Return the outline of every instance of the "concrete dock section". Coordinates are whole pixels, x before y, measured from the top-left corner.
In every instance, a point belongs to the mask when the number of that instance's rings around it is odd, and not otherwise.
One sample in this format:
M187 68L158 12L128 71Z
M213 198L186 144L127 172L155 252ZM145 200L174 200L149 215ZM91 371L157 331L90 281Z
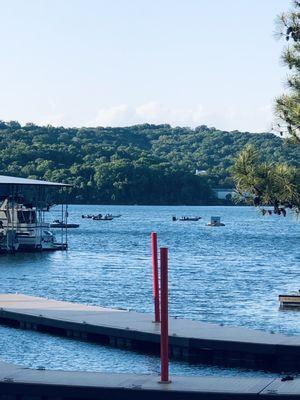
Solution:
M137 351L159 354L160 328L159 324L153 322L153 316L149 314L51 300L19 294L0 294L0 323L6 324L24 329L29 329L96 342ZM228 366L277 371L300 371L300 338L235 327L230 327L183 319L170 318L169 344L171 357L196 362Z
M160 384L158 376L151 375L117 374L90 372L78 372L28 369L0 362L0 400L90 400L149 400L154 398L158 400L217 400L232 399L236 400L243 399L300 399L300 379L295 379L291 381L284 381L272 378L240 378L228 377L224 378L212 377L189 377L175 376L169 384Z

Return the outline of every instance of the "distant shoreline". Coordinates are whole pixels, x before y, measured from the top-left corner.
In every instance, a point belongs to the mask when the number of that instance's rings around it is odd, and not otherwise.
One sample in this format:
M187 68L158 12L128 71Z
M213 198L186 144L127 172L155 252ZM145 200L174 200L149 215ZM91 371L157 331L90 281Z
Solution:
M116 207L129 206L133 207L140 206L151 206L172 207L170 206L179 207L215 207L219 206L234 207L251 207L251 205L243 204L235 204L221 203L215 204L217 203L209 204L126 204L96 203L68 203L69 206L103 206L112 207L110 206Z

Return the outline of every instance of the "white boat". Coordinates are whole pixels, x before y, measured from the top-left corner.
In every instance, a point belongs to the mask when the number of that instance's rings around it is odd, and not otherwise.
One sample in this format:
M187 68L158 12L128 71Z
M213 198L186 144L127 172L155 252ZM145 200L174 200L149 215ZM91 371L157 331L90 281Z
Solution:
M206 226L216 227L225 226L225 224L220 222L221 218L218 216L212 216L211 219L210 223L207 223Z
M62 228L60 231L60 243L56 242L55 236L49 229L49 225L45 220L46 213L56 204L62 200L62 194L66 187L71 187L69 184L17 177L0 175L0 252L30 251L51 250L67 250L67 230ZM63 223L67 224L68 214L68 206L65 202L61 204L60 218Z
M33 229L29 229L25 232L17 232L18 250L29 250L33 249L50 250L56 248L56 239L54 235L51 231L45 229L37 230Z
M1 246L11 251L22 250L56 250L58 245L54 235L49 229L49 224L45 222L37 216L37 211L35 207L30 207L23 204L14 203L12 207L7 197L2 203L0 209L0 239L2 238Z

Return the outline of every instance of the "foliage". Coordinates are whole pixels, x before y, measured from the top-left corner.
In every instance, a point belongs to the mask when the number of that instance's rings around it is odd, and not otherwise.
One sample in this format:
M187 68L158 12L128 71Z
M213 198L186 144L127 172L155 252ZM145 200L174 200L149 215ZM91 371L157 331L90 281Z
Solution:
M288 143L270 133L260 134L233 132L223 132L203 125L194 130L187 128L172 128L168 125L151 125L147 124L121 128L67 128L27 124L22 126L16 121L6 122L0 121L0 174L18 176L72 183L74 187L71 193L71 201L80 203L151 204L210 204L214 201L211 187L233 187L233 182L228 171L234 159L246 144L253 144L262 150L260 161L286 163L299 167L300 156L296 145ZM195 176L196 169L207 171L203 176Z
M232 169L232 171L236 184L237 190L241 197L247 198L251 202L253 201L256 206L260 205L265 206L272 206L275 214L286 216L286 208L294 208L297 213L299 213L300 207L300 173L299 169L283 164L277 164L265 162L263 163L259 162L259 152L252 146L247 146L238 156ZM263 213L266 211L263 207Z
M285 38L289 44L285 49L282 56L283 63L290 69L290 76L288 77L287 84L289 91L276 100L276 113L280 119L286 126L287 134L300 144L300 1L294 1L294 6L292 10L286 13L283 13L279 18L279 35ZM280 123L278 123L279 129L282 135L285 130L285 126Z
M286 207L293 208L296 213L300 214L300 174L299 165L295 164L278 162L267 162L261 163L259 160L259 153L255 148L247 146L236 159L232 172L238 191L240 195L247 194L249 199L256 205L272 205L274 214L286 215ZM279 118L279 122L277 126L281 135L292 139L295 143L297 153L296 158L299 158L300 130L300 1L294 1L294 7L291 11L282 14L279 18L279 35L284 37L290 43L285 49L282 57L284 64L288 66L291 72L287 82L289 91L276 99L276 113ZM267 212L264 208L262 212Z

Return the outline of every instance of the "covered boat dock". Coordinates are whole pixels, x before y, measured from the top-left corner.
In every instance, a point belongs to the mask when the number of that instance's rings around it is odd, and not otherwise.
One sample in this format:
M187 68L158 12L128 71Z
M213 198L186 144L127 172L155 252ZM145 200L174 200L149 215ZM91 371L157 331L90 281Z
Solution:
M62 221L66 222L68 217L67 204L62 201L62 190L72 186L68 184L0 175L0 252L11 253L18 251L66 250L67 246L67 233L66 229L61 229L61 237L58 243L55 237L49 229L49 224L45 220L45 213L49 212L50 208L59 202L62 204L61 213Z

